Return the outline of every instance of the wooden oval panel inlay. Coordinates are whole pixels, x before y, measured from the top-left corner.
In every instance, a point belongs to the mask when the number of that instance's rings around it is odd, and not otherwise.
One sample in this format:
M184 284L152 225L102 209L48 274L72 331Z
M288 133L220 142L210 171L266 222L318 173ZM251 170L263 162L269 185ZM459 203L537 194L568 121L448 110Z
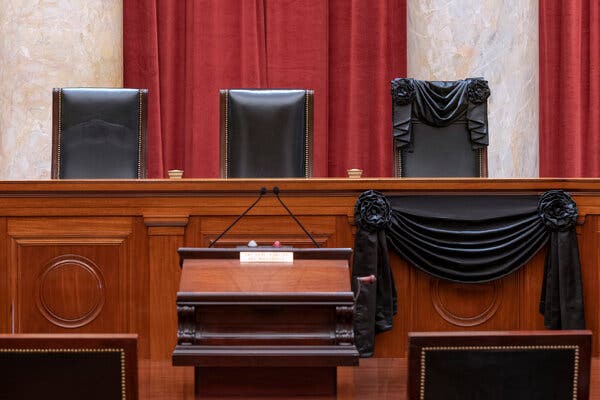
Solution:
M476 284L464 284L439 280L432 280L431 287L431 298L435 309L442 318L454 325L465 327L479 325L490 319L495 313L500 305L501 293L500 294L501 284L499 280L491 282Z
M92 261L84 257L75 255L64 255L51 260L45 267L40 275L38 290L38 308L47 319L54 324L66 328L76 328L87 324L97 317L101 310L105 300L104 281L99 269Z

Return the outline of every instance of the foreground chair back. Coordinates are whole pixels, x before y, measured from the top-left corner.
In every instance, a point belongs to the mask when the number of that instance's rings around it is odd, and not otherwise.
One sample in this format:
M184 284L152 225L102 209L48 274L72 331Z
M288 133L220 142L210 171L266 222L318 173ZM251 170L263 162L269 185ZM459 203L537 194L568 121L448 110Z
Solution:
M221 176L227 178L281 177L310 177L312 173L313 121L313 91L300 89L229 89L220 91L220 115L221 119L220 130L221 144L220 148Z
M487 177L487 152L488 140L487 99L490 94L487 82L481 78L472 78L455 81L423 81L407 78L398 78L391 82L392 98L394 175L398 177Z
M108 178L146 178L147 99L147 89L97 88L54 88L53 93L53 120L52 165L51 172L52 178L69 179Z
M588 399L590 378L591 350L592 331L512 331L508 332L441 332L409 333L408 400L454 400L475 399L498 400L534 400L538 399L573 400Z
M77 399L96 400L136 400L138 396L137 365L137 335L129 334L1 334L0 339L0 399L18 399L25 400L50 399L73 400Z

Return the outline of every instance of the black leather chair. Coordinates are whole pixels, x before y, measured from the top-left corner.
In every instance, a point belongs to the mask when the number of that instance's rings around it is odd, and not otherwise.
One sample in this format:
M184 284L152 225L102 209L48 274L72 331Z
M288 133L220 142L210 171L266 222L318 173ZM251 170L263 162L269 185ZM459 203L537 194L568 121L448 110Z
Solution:
M487 82L481 78L471 78L455 81L421 81L409 78L396 78L391 82L392 96L394 175L398 177L487 177L487 152L488 140L487 99L490 94Z
M588 330L544 331L409 332L408 367L407 380L408 400L456 400L460 399L513 400L561 399L568 400L589 399L592 337L592 332Z
M0 399L12 399L31 400L35 399L88 400L136 400L138 396L137 334L63 334L0 334Z
M310 177L312 173L313 119L313 91L296 89L229 89L220 91L220 115L221 119L220 130L221 143L220 148L221 176L225 178L282 177Z
M97 88L54 88L53 93L53 120L52 165L51 172L52 178L67 179L110 178L146 178L147 99L147 89Z

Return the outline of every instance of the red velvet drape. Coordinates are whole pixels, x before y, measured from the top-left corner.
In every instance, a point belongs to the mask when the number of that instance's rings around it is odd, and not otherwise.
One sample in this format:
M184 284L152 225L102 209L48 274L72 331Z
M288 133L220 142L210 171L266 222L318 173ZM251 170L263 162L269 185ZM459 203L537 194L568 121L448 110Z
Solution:
M315 90L314 176L345 176L347 168L363 168L365 176L389 176L392 172L390 79L406 75L406 0L330 0L308 1L286 0L124 0L124 78L126 87L145 87L149 89L149 149L148 164L150 177L164 177L168 169L185 169L185 177L219 177L219 105L218 90L222 88L305 88Z
M596 0L579 0L575 1L553 0L545 0L539 2L540 107L540 177L600 177L600 2Z

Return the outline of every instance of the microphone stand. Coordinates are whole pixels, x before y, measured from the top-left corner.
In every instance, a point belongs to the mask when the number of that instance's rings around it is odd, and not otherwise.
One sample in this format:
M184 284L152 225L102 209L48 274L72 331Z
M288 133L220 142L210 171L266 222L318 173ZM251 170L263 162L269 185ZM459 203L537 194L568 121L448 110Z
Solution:
M277 199L283 207L294 220L301 228L303 230L307 237L309 237L315 246L315 247L320 248L319 244L316 241L313 237L302 224L297 218L289 209L284 203L279 196L279 189L277 186L273 187L273 192Z
M217 238L210 243L208 247L210 248L214 246L218 240L222 238L233 226L244 216L260 201L263 196L267 191L265 187L261 187L259 195L257 199L242 213L220 234Z

